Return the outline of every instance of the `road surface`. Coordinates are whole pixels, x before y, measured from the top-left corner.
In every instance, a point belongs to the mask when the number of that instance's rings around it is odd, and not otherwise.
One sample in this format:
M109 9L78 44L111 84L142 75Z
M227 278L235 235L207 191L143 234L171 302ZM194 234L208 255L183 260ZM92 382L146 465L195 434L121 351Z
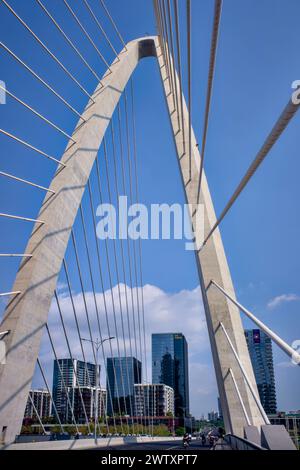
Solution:
M182 451L186 450L190 451L195 450L199 451L200 450L209 450L211 446L202 446L200 441L193 440L190 445L187 449L184 448L181 441L169 440L171 441L161 441L142 443L132 443L124 445L116 446L110 446L104 449L107 450L119 450L126 451L137 450L150 451L154 450L175 451ZM101 450L99 449L93 449L96 450Z

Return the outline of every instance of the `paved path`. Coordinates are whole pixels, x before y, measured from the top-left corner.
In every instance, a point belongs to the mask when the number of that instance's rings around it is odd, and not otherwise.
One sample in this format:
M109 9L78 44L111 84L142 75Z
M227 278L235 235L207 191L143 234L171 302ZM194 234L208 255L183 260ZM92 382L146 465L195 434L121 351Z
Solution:
M136 450L151 451L155 450L174 451L191 451L208 450L211 448L208 446L203 447L200 441L192 441L190 445L186 450L182 444L182 441L177 441L172 440L168 441L160 441L144 443L134 443L121 446L115 446L106 448L106 450L120 450L127 451Z

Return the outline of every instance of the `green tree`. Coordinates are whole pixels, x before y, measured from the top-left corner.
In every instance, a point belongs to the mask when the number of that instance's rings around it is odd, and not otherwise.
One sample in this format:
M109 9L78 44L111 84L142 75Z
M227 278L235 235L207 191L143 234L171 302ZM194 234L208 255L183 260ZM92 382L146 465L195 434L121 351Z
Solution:
M21 430L21 434L33 434L33 428L29 425L23 425Z
M170 433L166 425L161 424L161 425L154 426L153 433L155 436L159 436L164 437L170 436Z
M185 432L185 429L183 427L180 427L176 428L175 432L176 436L183 436Z

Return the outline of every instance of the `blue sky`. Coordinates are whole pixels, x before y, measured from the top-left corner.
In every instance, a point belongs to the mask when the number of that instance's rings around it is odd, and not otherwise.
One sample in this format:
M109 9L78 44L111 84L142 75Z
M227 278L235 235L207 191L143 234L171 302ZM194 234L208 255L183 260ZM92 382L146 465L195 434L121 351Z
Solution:
M217 214L221 211L290 98L292 81L300 78L300 60L298 51L300 3L296 0L224 0L205 167ZM299 279L300 252L298 246L300 228L298 203L299 199L297 138L299 134L300 116L297 114L222 224L221 231L238 299L290 343L300 338L299 299L300 294ZM141 64L134 75L139 166L140 200L146 204L184 202L158 68L154 59L147 59ZM194 291L198 283L193 253L185 252L183 241L145 241L143 245L144 283L155 286L171 297L181 291ZM23 27L19 25L4 5L0 4L0 32L1 40L52 85L81 112L87 100L79 89L40 48ZM8 89L46 115L68 132L72 131L78 119L17 64L1 49L0 79L5 81ZM197 138L201 141L213 6L213 0L193 0L193 123ZM63 41L34 0L9 0L11 4L30 26L72 71L78 80L91 92L96 86L95 79ZM7 104L0 107L0 127L20 137L60 159L66 143L65 138L41 122L9 98ZM1 170L48 186L56 166L13 142L0 134ZM126 41L155 32L152 0L107 0L107 4ZM1 212L36 217L44 193L0 178ZM274 347L275 371L279 409L299 409L299 371ZM61 0L44 0L46 5L99 74L104 73L105 68L72 19ZM192 410L197 416L215 406L217 394L212 376L205 372L210 369L211 360L209 348L193 345L193 360L204 366L199 378L202 384L200 399L192 397ZM24 252L31 227L25 223L0 220L1 252ZM75 0L70 3L94 36L108 61L112 61L113 55L95 28L81 2ZM17 266L14 260L1 260L1 291L10 290ZM89 0L112 37L118 51L121 46L105 18L97 0ZM284 296L273 309L267 306L273 298L294 293L296 300L290 301ZM181 29L185 31L184 1L179 0L181 11ZM212 387L213 393L205 393L205 380L210 381L206 391ZM184 40L182 49L184 64L186 60ZM78 289L78 281L74 280L74 289Z

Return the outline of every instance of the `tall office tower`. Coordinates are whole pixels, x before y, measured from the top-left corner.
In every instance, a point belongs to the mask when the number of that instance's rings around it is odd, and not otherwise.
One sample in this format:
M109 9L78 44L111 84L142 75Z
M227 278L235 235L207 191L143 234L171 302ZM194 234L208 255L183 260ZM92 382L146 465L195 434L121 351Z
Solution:
M245 330L246 339L255 376L261 402L267 415L276 413L276 394L274 372L272 346L271 339L262 331L258 329L251 330Z
M121 414L125 414L133 416L135 412L134 401L134 384L141 383L142 371L142 367L141 362L134 357L123 357L119 358L115 357L116 358L107 358L107 390L108 392L110 387L111 397L111 401L109 395L107 401L107 414L112 417L113 413L118 414L121 410Z
M223 420L223 414L222 410L220 397L218 397L218 407L219 419L222 420Z
M43 390L37 389L39 390L30 390L25 411L24 418L33 418L37 419L36 411L40 418L46 418L50 417L51 413L51 398L50 394L47 390Z
M141 416L162 417L167 416L170 414L174 416L174 390L170 387L164 384L134 384L135 394L135 402L136 416Z
M188 346L184 335L180 333L162 333L158 334L152 334L152 381L154 384L161 383L169 386L174 389L175 411L175 416L181 417L189 415L189 388L188 365Z
M63 422L67 422L67 414L71 412L66 408L70 407L68 403L68 388L78 386L83 387L87 386L96 387L96 368L95 364L85 362L78 360L73 360L69 359L62 359L54 360L53 379L53 388L52 392L53 400L60 418ZM55 417L55 412L53 408L52 413ZM99 378L100 376L100 367L99 369Z

